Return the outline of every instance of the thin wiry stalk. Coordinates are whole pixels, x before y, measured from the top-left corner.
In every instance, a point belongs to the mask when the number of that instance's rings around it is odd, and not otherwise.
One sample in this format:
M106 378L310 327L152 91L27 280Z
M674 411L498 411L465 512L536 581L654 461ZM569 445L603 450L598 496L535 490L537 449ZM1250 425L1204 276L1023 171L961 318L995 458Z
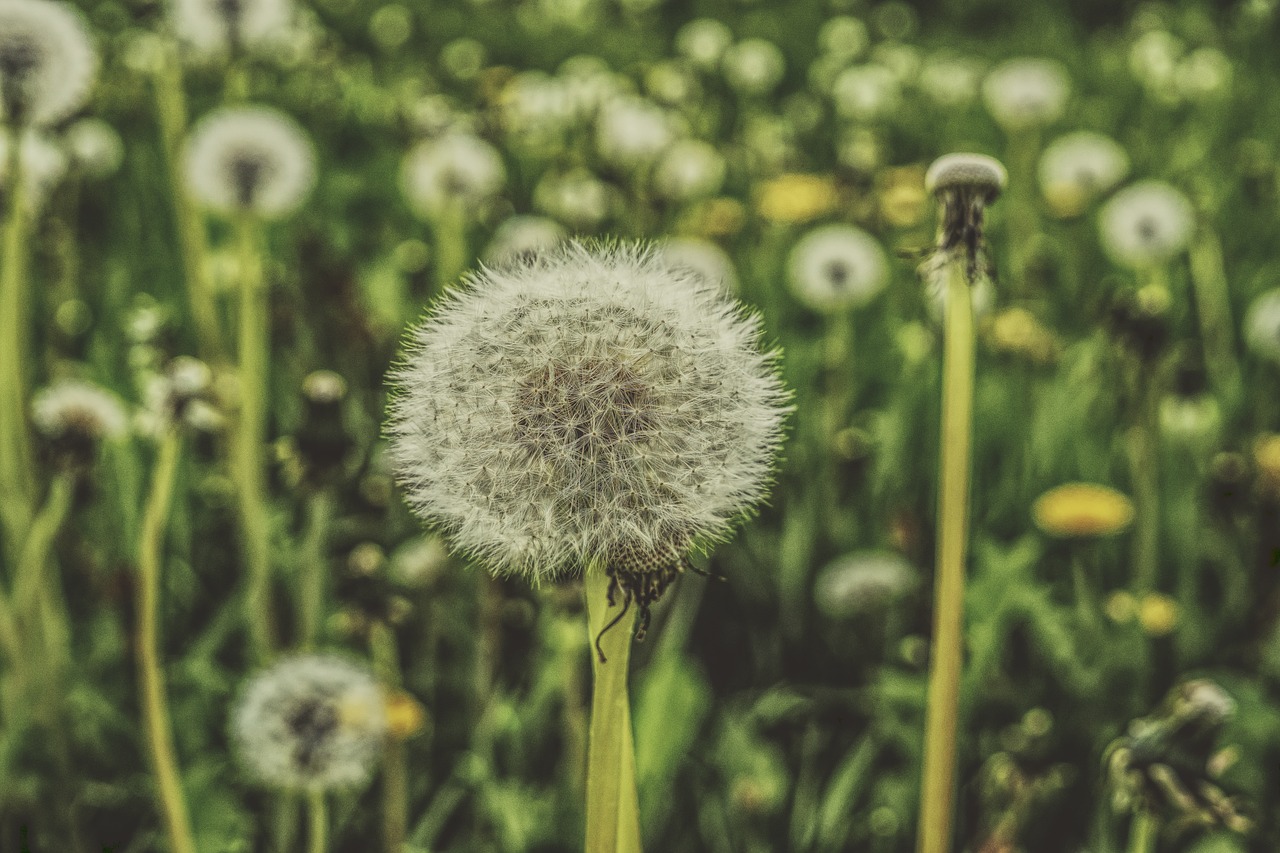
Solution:
M392 735L386 741L382 766L383 779L382 816L383 837L386 853L401 853L407 834L408 808L408 770L404 744L398 736ZM377 620L370 628L371 654L376 672L388 689L398 688L401 680L398 648L393 630L384 622Z

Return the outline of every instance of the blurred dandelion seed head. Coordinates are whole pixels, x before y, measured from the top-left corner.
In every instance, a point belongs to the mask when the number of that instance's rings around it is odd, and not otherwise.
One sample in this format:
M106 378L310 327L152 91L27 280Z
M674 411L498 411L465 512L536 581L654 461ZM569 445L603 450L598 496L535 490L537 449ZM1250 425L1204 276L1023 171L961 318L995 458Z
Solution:
M486 264L499 265L525 262L543 252L551 250L566 240L568 236L566 230L556 221L547 217L532 215L515 215L505 220L499 225L484 252L483 257Z
M1134 270L1148 268L1165 263L1188 247L1195 224L1194 210L1187 197L1169 184L1160 181L1149 180L1136 183L1117 192L1103 207L1098 217L1103 249L1115 264Z
M475 208L488 202L501 191L506 181L506 170L500 155L492 145L473 135L461 132L450 132L442 137L420 142L405 157L401 179L404 194L414 212L424 219L436 219L450 210L461 210L473 215Z
M232 713L231 732L237 755L246 770L263 785L288 790L323 790L356 786L368 780L379 757L388 724L386 704L383 691L364 666L340 657L327 655L302 655L283 659L249 679Z
M723 296L719 283L667 263L656 250L641 246L586 247L574 241L519 268L481 269L409 336L406 357L389 377L396 390L388 412L392 458L412 509L452 534L454 545L497 571L518 573L536 581L629 554L669 554L720 539L766 492L788 399L776 371L776 353L759 351L760 322Z
M725 52L733 42L733 35L729 27L719 20L702 18L693 20L681 27L675 37L675 47L678 53L702 71L710 71L717 68Z
M1250 304L1244 319L1244 341L1251 352L1259 358L1280 366L1280 287L1267 291L1256 297Z
M597 116L595 137L597 151L606 162L618 168L635 169L653 162L681 133L677 120L656 104L639 96L621 96L610 99L601 106Z
M760 38L750 38L732 45L724 52L721 62L722 71L729 86L740 94L747 96L765 96L771 93L783 79L786 66L785 59L780 49L773 42Z
M919 571L900 554L890 551L867 551L847 554L837 558L825 567L815 580L814 589L815 604L821 612L834 619L848 618L882 608L914 590L920 582Z
M21 179L21 199L30 211L39 211L67 172L67 156L59 146L42 131L29 127L21 133L18 145L19 166ZM8 134L0 134L0 190L7 194L11 189L10 173L12 137Z
M32 422L38 431L47 438L54 440L70 439L94 445L123 435L128 429L128 417L124 404L118 396L92 383L76 379L63 379L36 392L31 403Z
M0 121L9 124L51 125L69 116L85 103L97 73L98 58L80 13L69 4L50 0L0 0Z
M191 131L185 150L184 173L187 186L195 199L212 210L227 215L248 213L267 219L284 218L298 209L314 187L316 176L315 150L305 131L290 117L272 108L261 106L232 106L219 108L203 116Z
M1007 131L1015 132L1031 128L1048 126L1062 117L1071 91L1071 82L1065 66L1054 60L1035 58L1016 58L1005 61L989 71L981 86L985 105L998 124Z
M812 229L792 248L788 261L788 282L794 296L804 305L816 311L833 313L867 304L886 286L889 278L889 266L883 248L873 236L855 226L843 224L831 224Z
M124 159L124 145L118 132L108 122L95 118L88 118L77 121L67 129L65 136L66 147L77 167L86 175L99 179L108 177L118 171Z
M717 283L725 294L737 293L739 285L737 271L730 256L718 245L708 240L687 237L669 239L660 245L660 251L666 263L674 268L684 268L692 270L703 280Z
M295 34L295 9L291 0L169 0L170 20L174 33L181 41L201 54L211 55L242 50L264 51L286 45Z
M1038 173L1042 193L1054 212L1061 216L1078 216L1087 205L1116 186L1128 174L1130 163L1128 155L1124 148L1111 137L1088 131L1079 131L1062 136L1052 142L1041 156Z
M653 178L654 189L663 197L671 201L682 202L714 195L722 188L726 175L726 163L715 147L702 140L687 139L675 141L661 156L656 166Z

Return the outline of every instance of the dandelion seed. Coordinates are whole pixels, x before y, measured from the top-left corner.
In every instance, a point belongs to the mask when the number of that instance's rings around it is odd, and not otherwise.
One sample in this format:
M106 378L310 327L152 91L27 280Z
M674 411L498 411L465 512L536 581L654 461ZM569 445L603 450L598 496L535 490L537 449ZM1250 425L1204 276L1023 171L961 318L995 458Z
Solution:
M811 230L791 250L788 263L788 279L792 292L801 303L816 311L835 312L867 304L885 287L889 278L889 268L882 245L868 233L854 226L842 224L831 224Z
M1071 91L1070 79L1065 68L1054 60L1034 58L1016 58L1005 61L991 70L984 80L982 89L985 105L995 120L1007 131L1048 126L1061 118Z
M691 549L725 537L735 520L763 497L780 439L786 396L774 368L775 353L759 352L760 322L723 297L718 285L690 271L672 268L651 248L621 246L591 248L571 243L522 267L480 270L445 300L409 340L406 357L389 377L396 389L389 410L392 459L412 510L451 533L455 547L501 573L520 573L535 582L594 564L639 578L664 578Z
M866 551L847 554L837 558L825 567L815 580L814 599L818 608L829 617L837 619L852 617L881 608L915 589L920 584L920 573L902 555L888 551Z
M0 0L0 120L13 125L50 125L77 111L86 101L97 72L98 58L81 15L69 4L47 0Z
M735 293L738 289L738 276L732 260L725 251L712 241L696 238L675 238L662 243L660 250L666 263L673 267L691 270L704 279L715 283L724 293Z
M1280 287L1266 291L1255 298L1250 305L1245 316L1243 337L1248 348L1259 358L1280 365Z
M193 129L187 143L184 160L186 181L194 197L210 209L223 214L250 213L266 219L280 219L294 212L308 196L315 183L315 151L304 130L286 115L268 106L221 107L204 116Z
M414 147L405 158L401 179L402 189L414 212L423 219L434 219L451 209L471 211L493 199L502 189L506 181L506 170L500 155L492 145L470 134L454 131L436 139L423 141Z
M524 262L543 252L553 249L564 241L568 235L563 227L552 218L530 215L516 215L507 219L498 227L483 254L486 264L493 265Z
M231 730L236 752L247 771L262 784L286 790L323 790L356 786L368 779L379 757L388 723L385 694L366 667L336 656L304 655L284 659L249 680L232 713Z
M294 33L295 12L291 0L171 0L170 19L174 33L186 44L205 55L244 50L264 51L285 45Z
M1116 264L1135 270L1148 268L1165 263L1184 250L1190 242L1195 224L1193 207L1187 197L1167 183L1149 180L1134 184L1116 193L1101 210L1099 220L1103 249Z

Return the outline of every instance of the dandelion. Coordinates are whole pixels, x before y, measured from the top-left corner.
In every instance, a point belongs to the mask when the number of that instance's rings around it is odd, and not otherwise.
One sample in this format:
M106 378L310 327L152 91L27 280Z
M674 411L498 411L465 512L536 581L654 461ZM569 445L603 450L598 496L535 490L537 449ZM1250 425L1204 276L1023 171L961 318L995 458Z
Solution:
M1255 298L1250 305L1245 316L1243 337L1248 348L1259 358L1280 365L1280 287L1266 291Z
M386 705L382 689L364 666L337 656L313 654L285 658L253 677L245 687L232 714L231 731L236 753L248 773L260 783L283 790L308 791L355 787L368 780L377 761L387 728Z
M77 121L65 133L65 143L72 160L81 172L93 178L105 178L118 172L124 157L124 146L119 134L112 125L100 119L88 118Z
M727 49L722 59L722 70L729 86L740 94L748 96L766 96L778 86L785 74L785 59L780 49L772 42L765 39L755 38L743 40Z
M676 141L663 153L656 166L653 179L654 188L659 195L672 201L681 202L713 195L719 192L724 183L726 172L726 162L713 145L703 141L690 139Z
M180 40L203 55L246 50L265 51L285 45L295 29L293 3L287 0L171 0L170 21L174 32Z
M64 379L37 391L33 398L31 407L32 421L38 432L52 441L94 445L123 435L128 429L128 419L124 405L118 396L93 383L74 379Z
M709 71L718 67L725 52L733 42L733 36L731 30L719 20L702 18L693 20L681 27L675 37L675 47L678 53L687 59L696 67L704 71Z
M1033 504L1032 515L1037 526L1047 534L1059 537L1096 537L1113 535L1126 529L1133 522L1134 510L1132 501L1122 493L1110 487L1091 483L1068 483L1053 488L1041 495Z
M1070 79L1065 68L1054 60L1035 58L1016 58L1005 61L991 70L983 81L982 90L984 101L993 118L1008 132L1047 126L1061 118L1070 94Z
M968 106L977 98L982 78L982 66L977 60L964 57L937 56L926 58L922 64L917 82L922 93L937 105L954 109Z
M831 618L848 618L879 609L915 589L920 580L919 572L902 555L887 551L865 551L843 555L826 566L815 581L814 602L821 611Z
M399 390L389 410L393 458L413 509L451 532L455 546L499 572L522 574L535 582L594 564L633 574L661 569L697 545L724 537L733 521L762 496L778 441L784 395L771 366L773 355L757 353L758 320L740 315L722 296L719 283L668 264L653 250L624 247L590 249L572 242L519 268L487 269L471 275L463 292L449 297L411 337L407 359L391 375Z
M314 149L304 130L286 115L272 108L259 106L217 108L202 118L193 129L187 142L184 161L186 182L194 198L212 210L225 214L251 214L266 219L280 219L292 213L300 206L312 189L316 178Z
M602 105L596 121L596 145L598 153L608 164L625 169L633 169L652 163L677 137L677 127L672 117L651 101L635 96L624 96L611 99Z
M829 18L821 27L818 34L818 43L824 53L844 61L854 60L867 49L870 43L870 37L866 24L856 17L844 15Z
M577 230L588 230L596 227L611 215L617 202L617 188L604 182L588 169L574 169L562 173L548 172L535 187L533 198L535 207Z
M0 0L0 121L12 125L51 125L69 116L84 104L97 72L98 58L81 15L70 4L48 0Z
M1070 216L1079 214L1087 204L1114 188L1129 172L1129 158L1124 148L1110 137L1089 131L1079 131L1059 137L1046 148L1039 162L1039 181L1044 197L1059 215Z
M1195 225L1194 211L1190 202L1181 192L1164 182L1149 180L1134 184L1116 193L1101 210L1099 218L1102 245L1109 257L1118 265L1135 270L1149 269L1165 263L1187 248Z
M818 218L836 209L840 200L838 189L831 176L797 173L787 173L763 182L758 188L756 206L758 213L768 221L785 224L802 224Z
M20 197L27 210L34 212L39 211L67 172L67 155L44 133L31 127L20 134L18 146L18 169L22 186ZM0 133L0 189L6 193L10 192L10 175L13 159L11 155L13 136Z
M889 267L883 248L875 238L855 226L843 224L831 224L814 229L805 235L792 249L788 261L788 282L794 295L801 303L814 310L826 313L834 313L867 304L885 287L889 278Z
M705 280L714 283L725 293L735 293L739 285L738 276L732 260L727 253L716 244L708 240L687 237L670 239L662 244L660 250L664 261L670 266L692 271Z
M442 537L433 534L415 538L397 548L393 553L389 562L389 574L397 582L411 588L426 588L432 586L448 565L449 553Z
M436 139L426 140L416 145L405 158L401 178L402 189L414 212L423 219L436 219L451 211L464 210L470 212L493 199L502 189L506 181L506 170L500 155L492 145L470 134L454 131Z
M497 265L525 262L557 246L567 238L567 231L553 219L534 215L516 215L505 220L496 230L482 256L488 265Z
M901 90L898 79L893 72L881 65L871 64L851 67L841 72L835 79L832 86L832 94L837 112L843 117L862 122L875 121L888 115L896 109L901 99Z

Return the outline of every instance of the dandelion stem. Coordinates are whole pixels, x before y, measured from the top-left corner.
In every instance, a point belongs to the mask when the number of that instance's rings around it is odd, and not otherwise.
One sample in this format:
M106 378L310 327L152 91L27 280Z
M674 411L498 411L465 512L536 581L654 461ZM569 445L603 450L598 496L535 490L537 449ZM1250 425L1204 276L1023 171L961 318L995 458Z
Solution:
M1224 267L1221 243L1216 233L1209 226L1203 226L1190 250L1190 263L1196 303L1196 312L1200 325L1206 368L1215 391L1224 399L1234 401L1241 388L1240 369L1235 356L1234 325L1231 314L1228 283Z
M192 202L182 177L181 151L187 128L187 112L181 66L174 46L164 46L155 69L153 84L161 141L165 156L189 307L195 330L199 354L208 362L218 364L224 362L226 352L213 292L207 279L205 261L208 253L207 238L203 222Z
M627 683L628 664L636 614L636 607L628 608L624 616L604 635L599 634L617 615L621 602L610 606L608 599L609 578L601 568L593 567L586 572L584 585L588 619L588 631L592 644L598 639L606 661L592 655L594 678L588 752L585 853L639 853L642 849L640 838L638 796L635 780L634 749Z
M382 768L383 810L383 839L387 853L401 853L407 834L408 810L408 777L405 747L399 736L387 737ZM371 626L369 639L375 671L388 689L398 688L401 684L400 661L394 633L391 627L380 620L375 620Z
M182 441L177 428L170 426L163 437L143 515L137 565L136 607L138 623L136 648L145 730L163 815L172 853L195 853L195 847L172 738L172 726L168 709L164 675L160 657L160 625L159 600L164 538L173 499Z
M327 849L327 826L328 822L325 795L323 789L313 789L308 792L308 808L309 830L308 853L324 853Z
M949 850L952 831L958 705L963 639L964 567L966 557L974 363L973 318L966 259L961 254L949 261L944 347L941 446L938 522L939 529L930 676L929 680L918 853L945 853Z
M1130 838L1128 853L1153 853L1157 850L1158 834L1158 821L1147 809L1139 809L1134 816L1130 831Z
M233 468L238 494L247 576L247 592L245 607L253 653L260 661L270 657L275 648L271 598L270 534L266 506L263 450L267 424L265 405L269 335L268 303L259 248L258 223L246 214L237 221L237 237L240 266L239 359L240 409L234 449Z
M435 239L435 249L436 295L440 294L455 283L468 264L467 226L467 212L459 203L449 203L432 223Z
M1160 512L1160 470L1157 456L1158 444L1158 382L1140 377L1135 386L1138 390L1138 420L1130 435L1130 459L1133 482L1135 511L1133 553L1133 586L1135 594L1142 596L1156 588L1158 577Z
M328 535L334 512L332 493L327 488L322 488L311 495L307 505L306 527L301 549L301 563L299 570L300 647L304 650L310 650L315 646L319 637L325 602L326 583L329 572L327 555Z
M70 658L70 631L58 579L49 566L49 556L54 540L70 512L74 487L74 475L64 473L53 480L44 504L32 523L22 549L14 590L14 606L16 614L29 614L37 623L44 647L44 665L41 671L48 684L50 695L55 693L60 673Z
M32 512L34 477L31 467L30 440L26 418L27 326L30 313L30 290L27 265L30 227L28 206L24 202L20 131L10 127L7 170L9 191L4 220L3 254L0 258L0 522L4 524L5 548L16 557Z

